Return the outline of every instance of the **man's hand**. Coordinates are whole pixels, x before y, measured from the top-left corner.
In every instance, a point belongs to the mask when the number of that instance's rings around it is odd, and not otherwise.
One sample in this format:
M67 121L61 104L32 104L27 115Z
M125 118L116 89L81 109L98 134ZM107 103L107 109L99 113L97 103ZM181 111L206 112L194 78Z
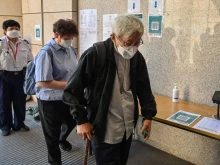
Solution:
M151 128L151 120L144 120L143 127L141 128L141 132L143 135L145 130L147 134L145 138L144 139L144 140L148 140L150 136Z
M91 134L93 129L92 125L89 123L83 123L85 124L77 125L77 134L81 136L84 140L87 138L91 141L92 139L92 134Z

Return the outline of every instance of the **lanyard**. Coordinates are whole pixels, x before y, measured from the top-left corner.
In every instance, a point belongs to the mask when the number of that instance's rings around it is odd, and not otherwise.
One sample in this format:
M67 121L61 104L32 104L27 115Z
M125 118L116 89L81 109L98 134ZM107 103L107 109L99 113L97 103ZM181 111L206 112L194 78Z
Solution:
M14 53L14 51L10 43L9 42L9 46L12 51L12 52L14 56L15 61L16 59L16 58L18 51L18 42L16 45L16 49Z

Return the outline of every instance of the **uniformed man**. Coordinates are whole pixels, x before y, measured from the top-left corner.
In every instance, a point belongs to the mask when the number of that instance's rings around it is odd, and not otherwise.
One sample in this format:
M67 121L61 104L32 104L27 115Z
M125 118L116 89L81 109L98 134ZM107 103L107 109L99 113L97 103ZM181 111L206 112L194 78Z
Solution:
M4 31L4 37L0 38L0 127L2 131L2 136L9 136L11 128L15 131L22 131L24 132L29 130L29 127L24 124L26 108L25 109L26 101L26 96L24 93L23 88L25 69L27 63L33 59L33 56L30 49L27 41L22 39L19 37L20 25L17 21L13 20L7 20L3 22L2 27ZM12 115L12 106L13 104L14 118Z

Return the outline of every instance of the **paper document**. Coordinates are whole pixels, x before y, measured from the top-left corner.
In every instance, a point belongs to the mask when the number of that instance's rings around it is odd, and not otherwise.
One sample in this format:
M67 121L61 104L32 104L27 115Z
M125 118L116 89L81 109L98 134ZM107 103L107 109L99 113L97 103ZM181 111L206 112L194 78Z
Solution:
M93 45L93 43L96 43L97 41L97 30L95 29L80 29L80 54L81 56L83 52Z
M80 28L97 28L97 9L86 9L84 10L80 10Z
M103 15L103 40L105 40L109 38L112 33L112 28L111 26L114 20L117 16L117 14L105 14L107 15Z
M206 117L202 118L193 128L194 128L204 131L212 133L218 135L220 135L220 120L215 119Z
M93 43L97 42L97 9L86 9L84 10L80 10L80 35L79 44L80 42L79 48L80 46L79 52L80 56L81 56L83 52L93 45Z
M202 115L187 112L182 110L180 110L174 114L167 119L168 120L181 124L189 126L191 124L198 118Z

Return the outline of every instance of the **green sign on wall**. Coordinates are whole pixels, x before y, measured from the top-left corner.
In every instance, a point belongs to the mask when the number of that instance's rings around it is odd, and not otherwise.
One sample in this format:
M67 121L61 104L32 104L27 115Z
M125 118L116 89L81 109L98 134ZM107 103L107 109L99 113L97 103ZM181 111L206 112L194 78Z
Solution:
M149 15L148 24L148 33L149 37L162 37L162 16L160 15L155 16Z

